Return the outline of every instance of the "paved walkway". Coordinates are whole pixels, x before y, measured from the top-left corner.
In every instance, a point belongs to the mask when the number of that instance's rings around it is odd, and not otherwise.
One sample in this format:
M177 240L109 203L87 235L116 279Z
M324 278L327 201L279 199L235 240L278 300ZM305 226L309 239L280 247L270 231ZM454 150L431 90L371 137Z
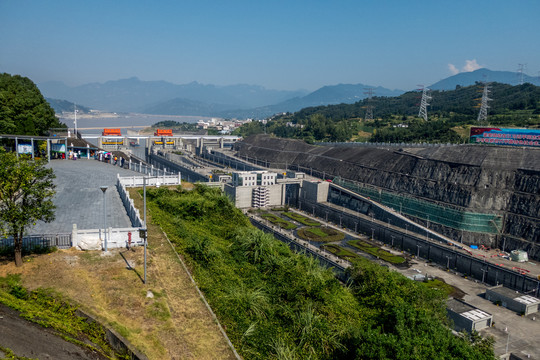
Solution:
M53 200L56 206L56 219L51 223L38 222L34 227L28 229L27 234L45 234L70 233L73 228L73 224L77 224L78 229L95 229L103 227L103 194L99 186L109 186L106 192L107 220L107 227L119 228L132 227L129 219L116 189L116 178L118 173L122 176L133 176L139 173L94 160L52 160L48 166L52 168L55 174L56 194Z

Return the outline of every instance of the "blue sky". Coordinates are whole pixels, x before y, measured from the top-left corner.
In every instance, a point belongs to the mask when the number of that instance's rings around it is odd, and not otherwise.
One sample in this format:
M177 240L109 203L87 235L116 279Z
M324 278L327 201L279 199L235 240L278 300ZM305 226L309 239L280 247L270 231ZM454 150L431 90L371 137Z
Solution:
M454 73L484 67L494 70L516 71L519 64L527 64L526 73L537 77L540 73L540 0L503 1L497 0L442 1L388 0L234 1L195 1L0 0L0 72L25 75L37 83L56 79L70 85L121 79L135 76L143 80L163 80L179 84L197 81L206 84L227 85L243 83L281 90L314 90L322 86L341 83L362 84L410 90L421 84L429 85Z

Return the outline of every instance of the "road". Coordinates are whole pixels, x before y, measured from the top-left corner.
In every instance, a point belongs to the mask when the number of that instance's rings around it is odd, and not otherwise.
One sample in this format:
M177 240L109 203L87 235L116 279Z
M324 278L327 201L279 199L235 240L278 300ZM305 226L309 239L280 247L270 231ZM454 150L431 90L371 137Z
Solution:
M0 345L5 348L10 349L15 355L35 359L71 360L73 359L90 360L108 359L85 348L79 347L62 339L51 330L43 328L20 317L17 312L0 304ZM0 358L4 358L5 354L0 351Z

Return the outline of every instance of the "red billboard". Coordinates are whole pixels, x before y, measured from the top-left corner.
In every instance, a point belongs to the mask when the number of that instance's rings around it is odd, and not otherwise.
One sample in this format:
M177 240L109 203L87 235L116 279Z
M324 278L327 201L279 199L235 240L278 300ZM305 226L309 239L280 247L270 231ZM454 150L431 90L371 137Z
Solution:
M506 128L484 127L472 127L470 131L470 143L476 143L498 145L522 146L535 147L540 147L540 129L528 129Z

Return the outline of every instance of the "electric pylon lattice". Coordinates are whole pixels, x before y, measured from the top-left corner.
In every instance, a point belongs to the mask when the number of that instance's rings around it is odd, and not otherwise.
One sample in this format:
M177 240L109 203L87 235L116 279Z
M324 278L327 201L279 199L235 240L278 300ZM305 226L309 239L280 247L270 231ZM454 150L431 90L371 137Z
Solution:
M372 97L374 93L374 88L364 88L364 95L368 95L366 104L368 104L364 107L366 110L365 116L364 120L366 121L373 120L373 112Z
M418 117L423 118L426 122L428 119L427 110L427 106L431 105L427 102L433 98L428 94L430 90L422 85L418 85L420 88L417 90L422 91L422 95Z
M518 64L518 71L517 69L518 77L518 81L519 85L523 85L524 83L524 75L525 69L527 65L528 64Z
M478 123L482 124L487 122L487 117L488 109L489 107L488 102L492 100L489 96L490 91L489 88L489 83L485 82L484 87L482 92L482 96L480 105L480 109L477 120Z

